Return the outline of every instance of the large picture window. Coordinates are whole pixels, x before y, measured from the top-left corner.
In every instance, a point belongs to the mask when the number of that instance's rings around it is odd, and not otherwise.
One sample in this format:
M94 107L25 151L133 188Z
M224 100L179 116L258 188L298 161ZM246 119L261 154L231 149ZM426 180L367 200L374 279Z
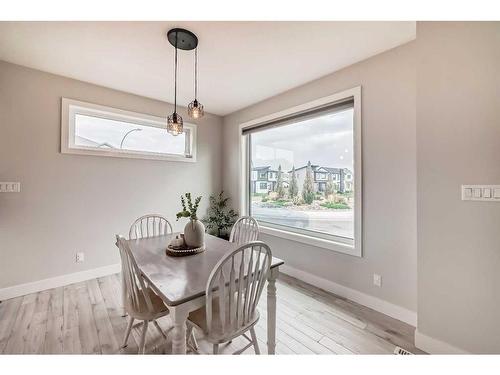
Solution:
M196 149L195 141L196 129L194 125L184 124L184 132L176 137L167 132L164 119L144 114L136 113L63 98L62 103L62 128L61 149L63 153L68 153L135 158L187 161L195 161Z
M352 96L273 120L251 126L242 130L246 147L246 209L249 214L258 220L267 232L273 234L283 234L288 238L295 236L305 242L312 240L313 244L327 244L331 248L354 255L361 255L360 217L361 191L360 179L361 175L359 132L359 128L356 124L357 97Z

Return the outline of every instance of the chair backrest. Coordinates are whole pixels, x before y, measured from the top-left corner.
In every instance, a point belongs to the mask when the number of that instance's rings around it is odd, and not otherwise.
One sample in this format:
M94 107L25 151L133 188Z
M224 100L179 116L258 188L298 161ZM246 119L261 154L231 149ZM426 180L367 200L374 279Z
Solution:
M173 232L172 227L169 221L164 217L160 215L156 214L149 214L138 218L132 225L129 232L129 239L138 239L143 238L154 237L168 234Z
M257 241L259 234L259 226L257 222L253 217L249 216L243 216L238 219L233 226L230 235L229 241L236 243L240 245L253 241Z
M268 245L260 241L254 241L243 245L223 257L214 268L208 280L206 291L206 316L208 331L208 336L212 334L224 337L233 337L236 333L246 330L254 321L256 308L269 273L272 257L271 251ZM221 331L213 329L221 326ZM219 305L214 306L214 301Z
M124 237L116 235L116 246L119 248L121 260L121 268L123 303L126 309L127 307L139 312L141 304L145 302L149 312L153 312L153 306L148 292L146 288L145 282L137 265L134 257Z

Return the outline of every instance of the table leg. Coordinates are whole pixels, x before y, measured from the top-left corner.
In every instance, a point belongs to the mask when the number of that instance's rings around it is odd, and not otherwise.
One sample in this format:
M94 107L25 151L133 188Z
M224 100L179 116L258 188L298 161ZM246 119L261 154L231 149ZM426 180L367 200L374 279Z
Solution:
M186 354L186 331L187 333L186 323L189 312L183 305L173 307L169 307L171 316L173 323L172 354Z
M267 294L267 330L268 328L267 336L268 354L275 354L276 338L276 281L279 271L277 267L271 269L268 279Z

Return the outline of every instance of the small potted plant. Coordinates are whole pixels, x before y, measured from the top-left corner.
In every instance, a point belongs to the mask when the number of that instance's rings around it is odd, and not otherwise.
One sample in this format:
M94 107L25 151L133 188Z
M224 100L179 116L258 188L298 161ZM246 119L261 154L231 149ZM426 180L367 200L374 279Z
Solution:
M176 216L177 220L183 217L189 218L189 221L186 225L184 229L184 240L186 245L193 248L202 247L204 244L204 238L205 228L202 222L198 220L197 214L197 210L202 197L200 196L195 199L194 204L192 203L191 194L189 193L185 193L185 197L181 196L182 211L178 212Z
M229 197L225 197L223 190L217 195L211 195L209 199L210 201L210 206L208 210L207 215L202 221L208 229L210 234L213 234L219 237L227 240L229 238L228 231L235 222L238 216L237 212L229 207Z

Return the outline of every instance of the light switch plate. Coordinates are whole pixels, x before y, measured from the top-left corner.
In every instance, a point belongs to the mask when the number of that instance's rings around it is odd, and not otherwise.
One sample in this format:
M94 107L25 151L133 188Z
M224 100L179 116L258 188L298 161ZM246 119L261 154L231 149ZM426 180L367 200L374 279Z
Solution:
M462 200L480 201L495 202L500 202L500 185L461 185L461 194Z
M500 187L498 188L493 189L493 198L500 199Z
M481 195L482 189L480 188L474 188L473 191L473 198L481 198L482 194Z
M0 193L16 193L20 192L20 182L0 182Z
M483 191L483 197L486 198L491 198L491 189L489 188L484 188Z

